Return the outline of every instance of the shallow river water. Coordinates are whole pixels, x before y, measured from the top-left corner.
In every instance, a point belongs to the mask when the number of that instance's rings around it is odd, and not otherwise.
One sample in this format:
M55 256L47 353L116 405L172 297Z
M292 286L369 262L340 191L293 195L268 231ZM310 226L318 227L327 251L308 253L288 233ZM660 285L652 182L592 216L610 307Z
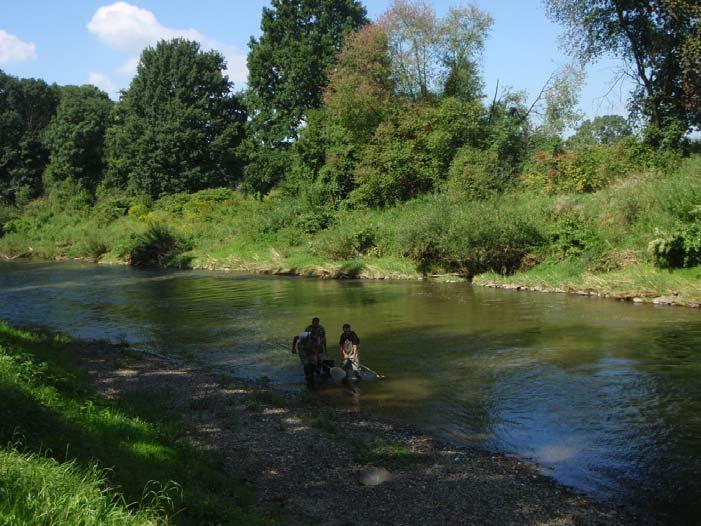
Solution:
M297 389L303 384L298 360L286 350L293 335L303 329L314 314L320 316L333 351L342 323L349 321L360 336L363 363L388 376L384 381L364 381L357 396L336 388L319 393L335 404L352 404L372 413L402 419L455 444L481 447L534 461L562 483L604 499L644 503L669 516L672 522L701 523L701 315L698 310L627 304L592 298L475 288L461 283L337 281L200 272L151 272L97 265L13 262L0 264L0 318L15 324L51 327L77 337L107 339L162 353L194 357L237 377L258 378L265 376L283 388Z

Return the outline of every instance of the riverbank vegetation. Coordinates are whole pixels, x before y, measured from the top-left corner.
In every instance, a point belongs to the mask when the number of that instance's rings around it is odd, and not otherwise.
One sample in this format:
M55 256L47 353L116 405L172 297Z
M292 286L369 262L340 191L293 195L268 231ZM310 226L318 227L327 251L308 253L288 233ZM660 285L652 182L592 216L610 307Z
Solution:
M112 401L97 397L85 371L79 367L77 356L86 356L86 352L77 353L79 344L63 337L35 331L20 330L0 324L0 517L1 524L155 525L162 524L270 524L247 510L252 501L251 490L222 470L214 457L190 447L182 435L178 415L164 415L160 401L154 396L130 396Z
M538 97L500 86L487 97L479 62L494 20L476 7L452 8L441 18L424 2L396 0L381 18L371 23L356 0L303 2L287 0L264 9L260 37L250 42L248 90L236 93L225 76L222 56L185 40L165 41L144 51L135 78L116 104L93 86L63 87L2 75L0 97L4 143L0 173L2 195L0 252L8 257L83 258L145 266L195 267L332 276L407 277L451 272L478 282L518 283L646 296L681 294L689 304L701 301L697 284L701 255L701 158L692 132L701 126L699 8L694 1L656 4L659 17L643 6L628 9L611 0L596 9L579 0L547 0L548 15L563 25L575 61L550 75ZM637 87L630 95L630 117L611 115L585 120L576 110L585 65L608 51L637 66L629 71ZM41 108L42 119L30 118L29 109Z

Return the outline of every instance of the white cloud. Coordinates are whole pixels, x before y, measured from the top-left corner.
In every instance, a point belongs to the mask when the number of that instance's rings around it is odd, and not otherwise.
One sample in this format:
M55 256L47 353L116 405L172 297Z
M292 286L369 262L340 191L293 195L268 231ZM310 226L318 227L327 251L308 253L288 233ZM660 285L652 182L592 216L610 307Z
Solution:
M139 62L139 58L140 57L136 56L131 58L121 66L118 71L121 74L129 76L132 76L136 74L137 68Z
M34 43L22 41L14 35L0 29L0 65L16 62L31 60L36 58L36 47Z
M117 94L118 90L116 86L112 80L106 75L102 73L98 72L90 72L88 78L88 83L96 86L106 92L114 98Z
M135 6L123 1L101 7L97 10L87 25L88 30L97 36L99 40L114 49L129 52L132 56L117 70L124 75L134 75L138 62L138 56L143 48L154 44L163 39L182 38L198 41L206 49L215 49L221 52L227 60L228 66L227 72L234 83L238 85L245 83L247 78L246 57L237 47L221 43L204 35L195 29L180 29L163 26L151 11Z

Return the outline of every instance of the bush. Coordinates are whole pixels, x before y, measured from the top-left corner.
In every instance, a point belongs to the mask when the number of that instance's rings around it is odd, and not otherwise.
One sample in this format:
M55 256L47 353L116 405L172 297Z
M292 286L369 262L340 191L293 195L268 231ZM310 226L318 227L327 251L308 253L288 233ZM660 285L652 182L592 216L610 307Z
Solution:
M598 225L586 214L585 207L565 198L560 198L548 215L549 222L548 237L551 254L557 259L568 259L584 257L590 259L602 256L605 252L605 243L601 237Z
M141 267L184 268L188 266L190 258L183 256L183 252L190 250L191 246L172 232L167 226L159 224L153 224L142 234L136 236L135 243L129 253L129 262L132 266Z
M376 248L376 235L373 228L367 227L344 228L340 230L331 231L319 239L315 245L314 249L317 254L322 257L329 257L334 260L347 260L368 255L372 251Z
M669 269L689 267L695 266L701 264L701 225L697 223L687 225L683 225L676 230L669 233L662 233L661 237L649 242L648 249L652 256L656 266Z
M372 206L384 206L411 199L433 188L435 183L440 177L431 148L430 135L436 117L434 108L426 105L410 105L398 109L392 117L382 122L376 129L372 140L359 154L360 161L355 169L355 181L358 186L350 195L351 200L356 203Z
M32 224L26 220L21 218L17 218L7 222L2 226L2 229L5 234L26 234L32 229Z
M543 244L544 237L539 227L527 216L522 215L507 203L501 205L495 200L469 203L451 202L441 196L426 201L400 228L398 236L405 255L416 261L421 271L426 272L435 266L446 270L460 272L470 278L476 274L489 270L504 274L512 273L522 265L525 257Z
M127 215L133 203L133 199L123 196L108 196L98 201L92 211L92 216L98 225L105 226L122 217Z
M525 187L550 194L578 192L592 192L602 189L615 180L645 168L647 163L638 154L635 142L624 141L612 146L589 146L566 152L554 153L543 151L536 151L533 158L524 171L522 181Z
M448 180L445 187L449 193L460 196L464 196L470 199L485 199L502 191L506 188L510 180L510 172L501 166L497 152L490 150L480 150L470 147L465 147L458 151L450 166Z

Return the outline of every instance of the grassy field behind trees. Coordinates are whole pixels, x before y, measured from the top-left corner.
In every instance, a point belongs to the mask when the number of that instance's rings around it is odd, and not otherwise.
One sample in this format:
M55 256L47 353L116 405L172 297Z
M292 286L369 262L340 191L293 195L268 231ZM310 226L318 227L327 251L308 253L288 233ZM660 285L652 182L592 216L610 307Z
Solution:
M697 302L697 271L701 258L701 165L691 133L701 125L701 60L700 7L692 0L635 4L606 0L597 8L581 0L547 0L548 16L561 24L574 61L544 78L542 93L529 97L516 89L499 87L487 95L479 64L494 20L475 6L453 8L439 18L428 3L396 0L379 20L369 22L363 5L354 0L277 0L263 10L260 38L250 40L248 89L236 92L226 76L223 56L186 40L165 41L143 51L135 78L116 104L93 86L60 86L0 74L0 191L2 196L0 252L8 257L85 258L143 266L223 268L318 275L382 277L453 273L478 281L509 281L656 295L680 292ZM585 65L607 52L622 58L637 88L629 95L630 116L604 115L587 121L576 110Z

